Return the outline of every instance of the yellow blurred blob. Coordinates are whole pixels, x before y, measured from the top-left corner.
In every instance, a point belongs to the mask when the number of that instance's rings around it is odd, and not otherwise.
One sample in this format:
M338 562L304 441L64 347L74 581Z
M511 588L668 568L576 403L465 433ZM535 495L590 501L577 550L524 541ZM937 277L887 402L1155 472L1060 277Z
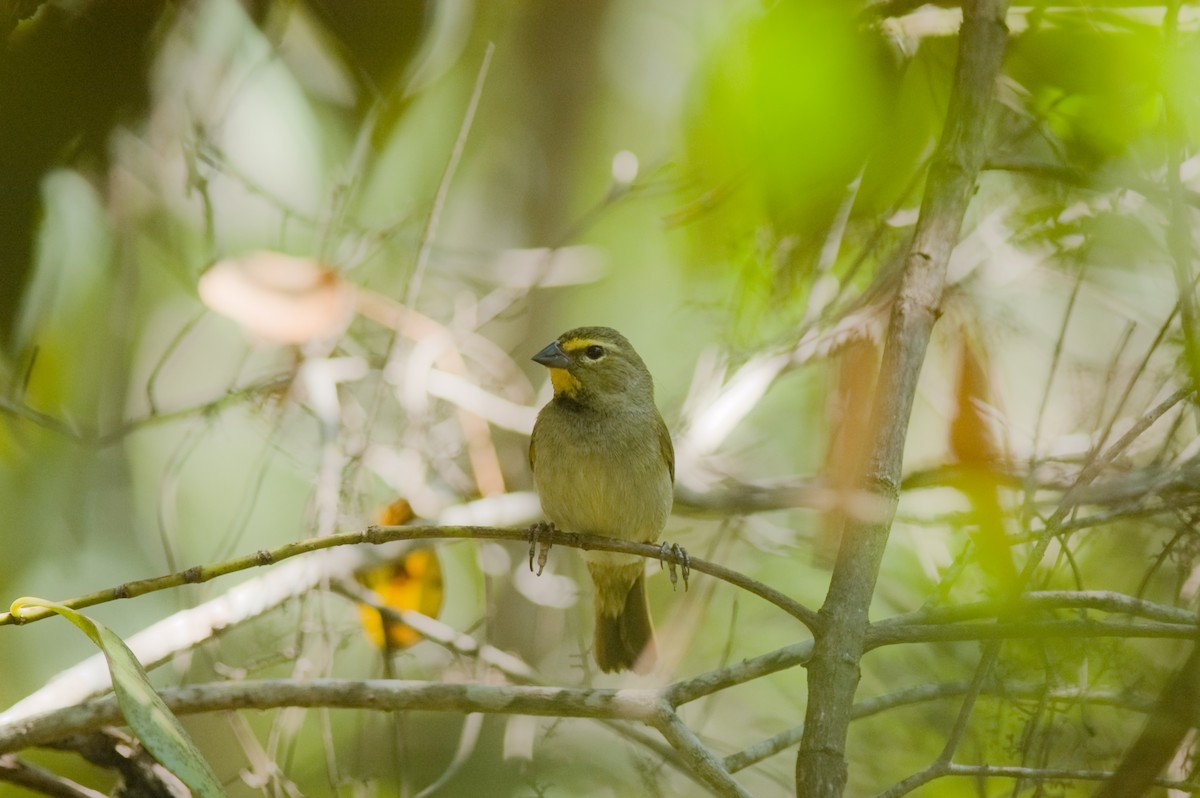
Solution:
M394 610L410 610L436 618L443 606L444 592L441 567L435 550L431 548L419 548L408 552L400 559L360 573L356 578L362 584L379 595L383 603ZM385 624L379 612L361 604L358 611L366 634L377 647L398 649L407 648L420 641L421 637L417 631L401 623L387 623L386 643L384 632Z
M376 593L385 605L396 611L412 610L432 618L437 617L443 605L444 593L441 567L435 548L419 547L408 551L398 559L359 573L355 577L360 584ZM401 623L385 623L380 613L367 605L359 605L359 613L366 634L377 647L397 649L410 647L422 638L417 631ZM399 498L377 512L375 521L381 526L398 526L412 521L415 515L408 500ZM387 634L385 643L385 625Z

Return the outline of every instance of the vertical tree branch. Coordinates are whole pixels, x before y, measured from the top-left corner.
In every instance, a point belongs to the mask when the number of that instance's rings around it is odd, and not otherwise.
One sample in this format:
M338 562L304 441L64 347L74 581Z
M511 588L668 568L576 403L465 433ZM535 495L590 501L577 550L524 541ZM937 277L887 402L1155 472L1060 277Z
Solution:
M983 161L985 123L1007 38L1005 19L1008 0L975 0L964 3L964 19L959 38L958 60L943 133L931 166L921 210L889 325L871 425L874 438L867 462L867 488L885 498L893 512L899 492L904 444L918 378L942 296L947 263L954 246ZM845 743L859 672L869 607L892 520L891 512L882 520L850 520L845 531L822 614L828 626L817 639L808 669L808 708L796 769L797 794L804 797L842 796L846 782Z

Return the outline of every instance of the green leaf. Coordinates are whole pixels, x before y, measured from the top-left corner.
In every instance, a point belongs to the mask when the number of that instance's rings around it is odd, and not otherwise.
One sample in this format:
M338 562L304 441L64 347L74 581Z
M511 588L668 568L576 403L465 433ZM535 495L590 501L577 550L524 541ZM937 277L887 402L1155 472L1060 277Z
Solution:
M21 597L12 603L10 612L17 617L25 607L35 607L48 609L68 619L88 636L102 651L108 663L117 701L130 727L146 748L162 765L179 778L198 796L219 798L225 794L218 778L177 719L154 689L144 668L120 637L103 624L62 604L32 597Z

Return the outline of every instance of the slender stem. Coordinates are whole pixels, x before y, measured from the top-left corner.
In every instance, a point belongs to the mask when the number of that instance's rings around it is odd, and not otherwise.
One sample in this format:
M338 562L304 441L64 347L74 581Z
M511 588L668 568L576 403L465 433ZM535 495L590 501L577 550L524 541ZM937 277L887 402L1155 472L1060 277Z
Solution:
M668 708L663 708L652 723L675 749L680 752L689 763L705 780L716 795L738 798L750 798L750 794L735 781L718 758L710 751L682 721L676 713Z
M485 51L462 122L432 205L419 250L415 267L405 298L405 304L410 307L416 307L423 279L440 225L442 213L448 197L449 190L460 163L482 94L495 48L494 43L489 42Z
M311 538L287 544L272 550L263 550L215 564L196 566L166 575L134 581L60 602L71 608L78 609L189 584L204 583L218 577L257 567L270 565L294 557L340 546L366 544L376 545L400 540L459 539L529 541L528 529L463 526L372 526L365 530ZM811 629L819 628L820 622L815 612L772 588L724 566L689 556L686 563L692 570L710 575L746 590L779 607ZM567 533L556 531L538 533L538 540L543 543L581 549L628 553L683 566L682 555L653 545L626 541L605 537ZM0 626L38 621L53 615L50 611L31 608L17 617L10 613L0 613Z
M460 713L478 712L558 717L603 718L654 723L660 711L658 691L642 689L615 689L468 684L379 679L322 679L271 679L197 684L161 690L162 699L174 713L181 715L241 709L268 709L282 707L320 707L401 711L444 711ZM0 753L43 745L69 734L93 731L103 726L123 723L123 715L114 697L110 696L70 707L52 711L0 728Z

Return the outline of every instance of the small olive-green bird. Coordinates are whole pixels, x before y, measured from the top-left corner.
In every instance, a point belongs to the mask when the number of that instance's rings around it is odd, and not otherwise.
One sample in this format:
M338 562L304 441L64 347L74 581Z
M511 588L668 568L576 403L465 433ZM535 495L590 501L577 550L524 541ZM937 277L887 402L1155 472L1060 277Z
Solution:
M647 367L625 337L608 327L581 327L566 332L535 355L532 360L549 368L554 396L540 412L533 429L529 458L542 508L551 522L564 530L647 543L656 542L666 524L673 504L674 452L669 432L655 405L653 382ZM595 588L595 625L593 654L602 672L630 669L643 673L653 667L657 651L644 590L644 558L609 552L586 552L585 556Z

